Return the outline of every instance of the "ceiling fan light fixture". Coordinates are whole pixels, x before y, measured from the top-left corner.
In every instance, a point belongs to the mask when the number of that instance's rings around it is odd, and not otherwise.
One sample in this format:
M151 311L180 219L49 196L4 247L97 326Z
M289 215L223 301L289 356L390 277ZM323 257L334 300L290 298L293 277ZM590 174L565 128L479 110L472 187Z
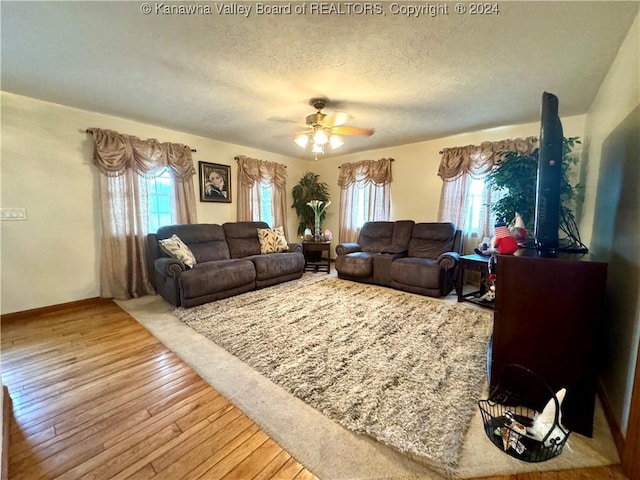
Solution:
M309 137L308 134L300 134L294 141L299 147L305 149L309 141Z
M324 145L329 142L329 138L322 127L316 127L315 130L313 137L314 142L319 145Z
M322 113L327 100L323 98L312 98L309 103L318 111L312 114L306 116L306 130L298 133L294 140L297 145L301 148L311 150L317 160L319 154L323 155L325 147L334 150L339 148L344 145L343 136L370 136L374 133L373 129L362 128L344 125L351 116L343 112L334 112L329 115Z

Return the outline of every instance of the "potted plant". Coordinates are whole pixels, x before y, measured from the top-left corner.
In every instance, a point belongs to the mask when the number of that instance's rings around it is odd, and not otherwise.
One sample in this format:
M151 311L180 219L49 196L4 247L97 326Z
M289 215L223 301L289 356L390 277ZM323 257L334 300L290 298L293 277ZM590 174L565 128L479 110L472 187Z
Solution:
M297 185L293 187L292 192L293 202L292 206L295 210L299 221L297 232L299 236L304 234L305 229L309 228L313 231L315 227L315 211L308 205L312 200L322 201L326 205L329 200L329 192L328 185L323 182L319 182L319 175L312 172L306 172ZM323 209L319 216L321 222L326 215L326 210Z
M538 156L540 150L536 149L529 154L521 155L515 152L507 153L504 160L496 166L486 179L487 184L496 190L502 190L506 192L499 200L491 205L491 210L497 217L509 222L515 217L515 212L519 213L528 231L532 233L534 229ZM584 193L584 186L578 183L572 186L569 180L572 167L577 164L578 160L572 153L574 146L581 143L577 137L563 138L562 172L560 196L560 229L574 242L580 242L574 215L572 208L576 206L582 201Z

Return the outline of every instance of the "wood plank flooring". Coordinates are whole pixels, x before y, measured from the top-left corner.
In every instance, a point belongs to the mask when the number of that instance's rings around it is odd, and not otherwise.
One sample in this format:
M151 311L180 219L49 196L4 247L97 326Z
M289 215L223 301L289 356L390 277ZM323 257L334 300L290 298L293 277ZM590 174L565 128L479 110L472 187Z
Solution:
M58 479L168 479L308 480L317 478L271 439L255 424L113 302L96 302L41 312L2 321L2 378L12 397L13 413L10 423L9 480ZM626 479L619 466L590 469L488 477L484 480L567 480Z
M313 475L263 432L256 425L136 322L111 301L2 322L2 378L12 397L13 413L10 423L9 479L178 479L316 479Z

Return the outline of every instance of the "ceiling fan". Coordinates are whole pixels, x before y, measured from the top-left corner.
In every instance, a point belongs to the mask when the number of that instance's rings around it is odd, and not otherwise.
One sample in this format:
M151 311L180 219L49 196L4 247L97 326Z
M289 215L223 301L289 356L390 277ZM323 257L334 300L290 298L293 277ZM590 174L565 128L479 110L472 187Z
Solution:
M374 133L373 129L354 127L344 125L349 118L347 114L343 112L336 112L328 115L321 112L326 107L327 100L323 98L312 98L309 103L318 111L306 117L306 122L307 130L296 133L295 143L299 146L304 149L310 148L317 158L317 154L324 154L324 149L328 147L335 150L344 144L341 135L370 136Z

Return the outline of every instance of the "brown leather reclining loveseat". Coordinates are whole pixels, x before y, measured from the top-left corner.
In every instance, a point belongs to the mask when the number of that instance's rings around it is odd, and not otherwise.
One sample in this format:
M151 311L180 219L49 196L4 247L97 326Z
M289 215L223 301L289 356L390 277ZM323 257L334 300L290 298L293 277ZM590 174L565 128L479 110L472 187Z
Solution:
M363 225L357 243L343 243L336 246L335 268L340 278L361 282L372 283L418 294L436 297L446 296L453 289L459 258L462 251L462 234L452 223L416 223L410 220L390 222L368 222Z
M302 277L304 267L304 258L301 244L290 244L287 252L262 254L257 230L269 228L265 222L232 222L221 225L213 224L193 224L165 226L158 229L157 234L148 234L147 239L147 266L152 283L158 294L174 306L191 307L256 289L266 287ZM170 238L175 234L191 250L196 261L195 265L191 268L161 250L158 241Z

